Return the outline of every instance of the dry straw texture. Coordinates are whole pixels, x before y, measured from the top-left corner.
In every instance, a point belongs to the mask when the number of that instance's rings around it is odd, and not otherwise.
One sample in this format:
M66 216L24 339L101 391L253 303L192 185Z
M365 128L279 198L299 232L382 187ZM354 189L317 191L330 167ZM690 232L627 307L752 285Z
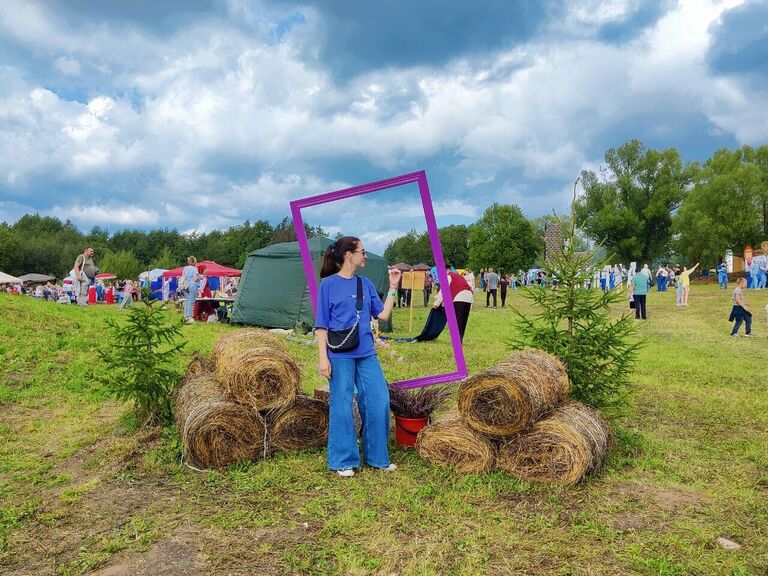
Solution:
M257 330L245 330L222 335L214 344L212 355L216 375L222 383L227 393L237 402L248 405L257 410L278 410L291 405L300 389L300 370L298 365L278 338L266 332Z
M232 345L239 347L249 347L258 348L265 347L278 349L286 352L286 348L281 338L265 330L252 328L233 331L229 331L222 334L216 339L212 347L211 360L216 363L218 355Z
M290 451L324 447L327 443L329 420L329 407L326 402L303 395L298 395L295 402L290 407L269 414L267 418L270 431L270 448L275 450Z
M493 467L495 460L495 449L491 441L468 427L462 420L457 411L452 411L443 415L430 425L421 430L418 435L416 445L417 452L421 458L433 464L453 468L456 472L472 474L489 472Z
M199 354L195 354L188 365L187 371L187 375L196 375L205 373L209 373L214 369L211 360Z
M565 398L569 388L569 382L566 369L558 359L544 351L528 350L516 353L489 369L467 379L461 384L458 394L458 408L467 424L476 431L493 436L510 436L527 429L537 420L549 412Z
M597 470L602 466L610 446L612 437L609 427L598 411L577 402L569 402L559 407L550 415L534 424L531 430L507 441L503 442L499 448L497 466L512 475L524 480L568 484L576 484L588 474Z
M199 468L224 468L232 462L245 459L251 460L263 456L265 452L265 424L263 418L252 408L235 403L229 398L213 375L203 373L188 376L176 394L177 423L182 439L184 460Z

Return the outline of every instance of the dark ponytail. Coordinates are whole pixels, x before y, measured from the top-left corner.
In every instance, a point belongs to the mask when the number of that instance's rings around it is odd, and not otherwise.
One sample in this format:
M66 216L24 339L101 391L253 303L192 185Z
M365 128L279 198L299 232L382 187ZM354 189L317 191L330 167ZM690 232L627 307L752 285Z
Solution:
M323 255L320 277L325 278L338 272L343 264L344 258L344 254L349 251L353 251L357 250L359 243L359 238L350 236L344 236L328 246Z

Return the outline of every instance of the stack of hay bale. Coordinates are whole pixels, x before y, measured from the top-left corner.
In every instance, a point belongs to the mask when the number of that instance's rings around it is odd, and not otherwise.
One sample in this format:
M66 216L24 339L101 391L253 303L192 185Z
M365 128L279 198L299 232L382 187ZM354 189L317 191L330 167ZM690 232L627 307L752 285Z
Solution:
M496 467L523 480L573 484L600 468L608 452L611 440L610 428L597 410L567 399L569 383L566 369L557 358L539 350L527 350L513 355L494 366L462 382L458 395L458 410L444 415L419 433L416 448L421 457L434 464L450 466L463 473L484 473Z
M250 329L223 334L214 343L210 359L198 355L191 361L182 385L176 394L176 418L182 440L184 460L199 468L223 468L235 461L246 459L255 460L266 457L275 451L289 451L326 446L328 430L328 403L304 395L300 389L300 369L279 338L265 331Z

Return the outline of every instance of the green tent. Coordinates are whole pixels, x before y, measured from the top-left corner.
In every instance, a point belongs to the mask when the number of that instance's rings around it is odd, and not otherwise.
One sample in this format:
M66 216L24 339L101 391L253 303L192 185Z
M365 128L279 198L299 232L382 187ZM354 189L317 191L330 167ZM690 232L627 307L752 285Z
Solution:
M298 242L275 244L250 253L246 259L234 305L231 322L274 328L292 329L302 324L309 329L314 328L314 318ZM387 293L388 287L388 267L383 257L367 251L366 266L359 272L372 280L381 296ZM309 239L309 245L318 279L323 254L332 240L323 236Z

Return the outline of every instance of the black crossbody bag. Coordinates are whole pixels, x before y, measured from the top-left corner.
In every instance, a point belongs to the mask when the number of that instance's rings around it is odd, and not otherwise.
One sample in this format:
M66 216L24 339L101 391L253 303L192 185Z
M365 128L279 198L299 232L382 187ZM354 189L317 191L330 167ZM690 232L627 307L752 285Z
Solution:
M327 330L327 347L334 352L345 352L353 350L357 348L359 344L359 328L360 316L363 304L362 285L362 280L358 275L357 280L356 318L356 320L352 327L340 330Z

